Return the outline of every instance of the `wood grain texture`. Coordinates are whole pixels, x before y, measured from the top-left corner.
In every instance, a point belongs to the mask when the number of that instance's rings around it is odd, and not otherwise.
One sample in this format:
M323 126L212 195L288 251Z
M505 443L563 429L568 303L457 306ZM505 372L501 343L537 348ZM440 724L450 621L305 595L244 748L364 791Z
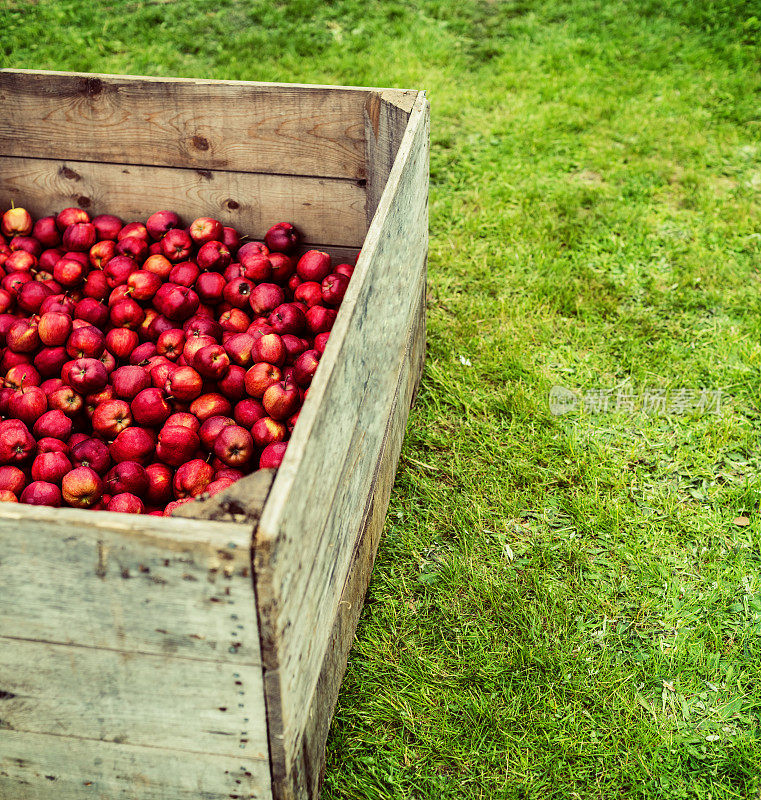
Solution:
M20 732L0 729L0 800L271 800L269 767L266 761L204 754L191 754L169 750Z
M192 80L10 70L1 70L0 75L0 107L13 110L0 118L0 151L3 155L104 162L360 179L365 178L364 104L367 90L356 88L263 84L243 82Z
M395 397L411 324L426 277L429 115L427 101L420 95L412 111L409 124L336 324L255 534L255 575L273 775L275 797L290 797L293 766L298 759L314 693L324 660L366 508L356 500L369 497Z
M364 110L367 172L366 201L366 210L367 226L371 224L392 169L408 123L411 109L392 101L384 92L368 94Z
M393 486L409 410L417 391L424 364L426 335L425 316L425 292L423 290L408 338L408 349L403 363L396 395L390 414L383 445L357 543L343 590L317 684L310 705L310 714L306 721L302 744L292 768L288 789L293 798L318 798L324 774L326 754L325 746L336 702L370 579L374 561L383 529L391 492Z
M250 527L242 525L26 506L2 503L0 513L0 636L113 650L255 665L261 663L250 573Z
M84 646L58 645L0 637L0 698L0 742L4 729L150 747L267 760L266 718L264 713L261 668L228 661L213 661L100 649Z
M187 225L199 216L211 216L253 237L262 237L271 225L284 220L295 221L306 242L324 242L347 247L360 247L367 231L365 214L366 194L364 186L353 181L285 175L269 175L201 169L185 169L97 163L0 156L0 207L23 206L35 217L56 213L65 207L78 206L92 214L113 213L127 221L144 221L151 212L167 206L177 212Z

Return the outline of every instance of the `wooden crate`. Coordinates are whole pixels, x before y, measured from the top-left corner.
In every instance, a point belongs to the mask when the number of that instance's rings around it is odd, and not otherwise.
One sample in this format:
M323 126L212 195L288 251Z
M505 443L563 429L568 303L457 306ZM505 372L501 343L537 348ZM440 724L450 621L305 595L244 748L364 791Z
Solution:
M213 800L317 797L322 777L326 736L384 521L409 409L422 371L425 343L429 111L425 95L416 91L146 78L7 70L0 73L0 206L22 205L38 216L71 205L139 220L160 207L172 207L188 220L206 213L259 236L274 222L289 218L301 227L308 246L320 246L343 260L362 254L281 468L246 477L219 500L185 506L197 519L162 518L0 504L0 799L5 800Z

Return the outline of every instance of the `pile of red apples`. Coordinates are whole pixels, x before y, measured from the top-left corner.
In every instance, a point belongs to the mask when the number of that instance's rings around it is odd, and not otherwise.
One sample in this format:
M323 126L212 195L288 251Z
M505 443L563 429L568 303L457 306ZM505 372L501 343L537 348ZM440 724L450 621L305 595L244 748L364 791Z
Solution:
M254 469L279 467L354 268L347 263L332 267L330 255L313 249L296 258L300 236L291 223L275 224L261 241L242 242L239 232L205 216L185 227L174 211L157 211L142 224L72 208L36 220L24 209L15 207L3 213L0 233L0 501L166 515L193 498L217 494Z

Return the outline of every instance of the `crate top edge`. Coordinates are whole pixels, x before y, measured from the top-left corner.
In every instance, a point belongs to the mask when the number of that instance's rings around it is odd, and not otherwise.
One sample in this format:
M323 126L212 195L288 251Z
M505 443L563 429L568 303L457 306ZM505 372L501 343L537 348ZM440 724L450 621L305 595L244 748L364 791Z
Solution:
M202 86L215 86L258 89L263 91L283 89L301 91L341 91L363 95L378 93L387 101L393 102L409 112L420 93L425 94L425 90L399 88L395 87L380 87L274 82L267 82L186 77L152 76L125 74L33 69L6 67L0 69L0 75L9 74L48 77L60 77L103 80L108 81L138 81L146 83L169 83Z
M0 524L15 523L20 533L27 527L32 528L35 524L46 525L54 524L62 527L61 534L65 538L67 529L76 530L77 535L84 535L96 540L103 534L120 534L166 544L170 548L200 546L204 548L229 547L249 553L252 536L252 526L246 523L130 514L88 509L82 509L65 507L57 508L6 502L0 502Z

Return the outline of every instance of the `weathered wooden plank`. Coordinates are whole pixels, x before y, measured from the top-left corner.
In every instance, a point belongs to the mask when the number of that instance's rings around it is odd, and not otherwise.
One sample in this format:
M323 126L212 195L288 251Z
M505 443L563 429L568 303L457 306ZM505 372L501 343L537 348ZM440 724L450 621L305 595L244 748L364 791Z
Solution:
M409 120L411 107L395 102L382 92L377 92L368 95L365 106L365 128L367 175L366 200L366 215L368 227L371 224L392 169Z
M325 767L325 746L336 702L370 579L374 561L384 525L391 492L394 482L408 414L422 374L425 352L425 293L423 291L408 339L409 345L400 376L396 397L390 414L381 455L377 467L372 491L361 526L358 541L343 590L317 684L310 704L310 713L306 721L302 745L297 753L287 790L296 798L318 798Z
M181 167L359 179L365 177L364 105L367 89L160 78L14 70L0 70L0 106L10 111L0 118L0 153L5 155Z
M66 737L0 730L0 800L167 800L271 800L269 767L266 761L254 759L246 760L216 755L179 752L161 748L146 748Z
M0 637L0 728L33 733L54 733L61 736L257 759L267 758L266 716L264 712L261 668L223 660L213 661L98 649L85 646L58 645Z
M148 214L167 205L177 212L187 225L198 216L211 216L251 236L262 236L271 225L284 220L295 222L307 242L328 242L339 246L360 247L367 229L365 216L366 188L355 181L287 175L270 175L216 170L151 167L126 164L0 156L0 207L21 206L37 217L57 212L67 206L78 206L93 214L113 213L128 221L144 221Z
M356 499L369 497L407 345L406 336L424 284L427 231L428 155L428 104L422 96L416 101L402 145L331 337L255 535L255 576L274 783L288 791L290 774L300 749L312 698L324 660L365 509Z
M260 664L259 639L253 603L250 568L250 527L236 524L26 506L4 503L0 504L0 632L2 636L152 654L185 656L197 659L223 660L252 665Z

